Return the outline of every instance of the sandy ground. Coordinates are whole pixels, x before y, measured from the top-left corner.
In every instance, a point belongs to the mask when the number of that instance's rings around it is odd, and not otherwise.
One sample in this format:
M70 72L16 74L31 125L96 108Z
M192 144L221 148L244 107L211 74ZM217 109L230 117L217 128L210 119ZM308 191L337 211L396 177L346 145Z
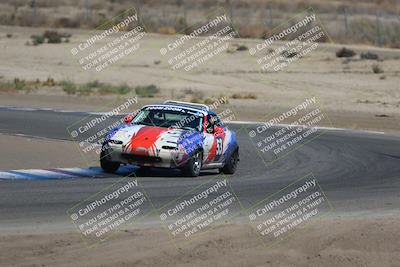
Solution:
M356 218L336 216L322 219L317 223L311 223L303 226L287 239L272 246L268 243L264 244L260 242L253 230L248 225L242 224L222 225L192 240L188 245L176 244L176 247L161 228L129 228L120 231L114 236L96 247L90 248L85 247L78 233L71 232L16 234L0 234L0 262L5 266L160 266L226 266L397 266L400 259L400 241L398 217L380 217Z
M25 46L31 34L40 33L45 29L0 26L0 46L2 50L0 57L0 77L4 80L12 80L16 78L31 80L53 78L58 81L66 79L79 83L96 80L113 84L126 83L132 86L154 84L162 89L160 94L155 98L143 98L138 100L140 104L159 102L166 99L175 99L190 100L193 96L183 93L185 89L202 92L207 97L216 97L223 95L230 97L235 93L254 93L258 99L230 99L229 104L235 108L237 119L262 121L272 112L286 111L312 96L316 96L319 104L332 121L332 125L320 125L391 132L400 132L400 50L362 46L346 46L357 51L357 56L349 61L335 57L335 53L342 45L322 44L313 52L276 73L262 73L254 57L249 56L248 51L237 51L233 53L222 53L211 59L194 71L190 72L172 70L167 61L159 52L160 48L175 40L173 36L149 34L142 40L140 53L133 53L111 66L100 72L83 70L69 53L72 48L89 37L91 32L82 30L63 30L73 34L68 44L45 44L37 46ZM76 97L66 96L60 90L42 89L26 94L0 94L0 105L53 107L62 109L99 110L111 97ZM379 55L382 61L359 59L359 53L371 51ZM244 44L250 48L260 40L242 39L231 40L229 45ZM372 64L377 64L385 71L381 74L373 74L371 68ZM6 32L13 32L13 38L4 38ZM105 43L99 42L99 47Z

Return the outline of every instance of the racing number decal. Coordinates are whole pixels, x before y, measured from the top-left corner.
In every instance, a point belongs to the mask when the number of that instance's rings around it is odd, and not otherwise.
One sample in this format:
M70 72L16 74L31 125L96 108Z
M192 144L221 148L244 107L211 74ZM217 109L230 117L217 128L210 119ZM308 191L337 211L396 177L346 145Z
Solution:
M222 154L223 150L223 141L221 137L216 137L216 150L215 161L219 161L220 158Z

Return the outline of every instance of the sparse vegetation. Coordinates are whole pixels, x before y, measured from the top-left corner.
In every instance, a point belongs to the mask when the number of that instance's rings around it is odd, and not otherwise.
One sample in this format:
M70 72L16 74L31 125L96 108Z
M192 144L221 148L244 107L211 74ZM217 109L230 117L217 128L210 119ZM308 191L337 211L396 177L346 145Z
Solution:
M90 81L84 84L77 84L70 80L63 80L59 82L55 82L53 78L49 77L43 82L38 79L34 81L27 81L17 78L12 81L0 81L0 91L17 91L28 90L36 89L44 87L52 87L60 89L69 95L83 95L102 94L100 95L113 94L124 95L130 92L135 91L138 96L143 97L153 97L161 91L156 85L138 86L133 88L128 85L124 83L118 85L114 85L106 83L102 83L97 80Z
M31 35L32 43L35 46L42 44L45 42L45 38L41 35Z
M160 90L156 85L150 84L152 85L142 86L136 86L135 89L136 94L141 97L154 97L158 92L159 94Z
M45 42L50 43L57 44L55 43L69 42L69 37L70 39L71 35L66 33L59 33L56 31L50 31L46 30L42 35L31 35L32 43L35 46L45 43Z
M374 64L371 66L373 73L377 74L384 73L384 71L378 64Z
M121 84L116 86L115 86L107 84L103 84L99 87L98 92L101 94L119 94L124 95L134 90L126 84L124 83Z
M380 57L376 54L368 51L369 52L364 53L361 53L360 56L361 59L372 60L378 60L379 58Z
M98 93L103 95L110 94L119 94L124 95L134 90L126 84L121 84L116 86L111 84L101 83L96 80L86 83L82 85L77 85L70 81L66 80L60 82L60 86L62 87L63 91L70 95L78 94L79 95L89 95L97 92Z
M60 82L60 86L61 86L63 91L70 95L76 94L77 92L77 86L72 82L68 80L64 80Z
M242 94L236 93L231 96L232 99L257 99L257 95L253 93L246 93Z
M248 49L248 47L244 45L239 45L236 50L239 51L247 51Z
M0 81L0 91L10 91L8 92L17 91L30 90L31 88L24 79L14 78L14 80L12 81Z
M344 46L343 48L342 48L336 52L336 57L343 58L349 58L355 56L356 54L353 50L345 48Z

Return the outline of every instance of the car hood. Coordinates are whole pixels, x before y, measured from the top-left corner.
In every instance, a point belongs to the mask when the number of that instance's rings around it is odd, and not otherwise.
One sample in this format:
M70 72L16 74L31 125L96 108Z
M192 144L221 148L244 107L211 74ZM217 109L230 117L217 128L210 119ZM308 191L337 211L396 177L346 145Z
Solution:
M131 125L118 129L109 139L113 143L117 143L122 144L123 152L128 153L140 154L145 155L157 155L160 148L164 147L177 148L179 143L183 136L188 135L185 133L191 132L191 131L180 129L173 129L169 128L161 127L138 125Z

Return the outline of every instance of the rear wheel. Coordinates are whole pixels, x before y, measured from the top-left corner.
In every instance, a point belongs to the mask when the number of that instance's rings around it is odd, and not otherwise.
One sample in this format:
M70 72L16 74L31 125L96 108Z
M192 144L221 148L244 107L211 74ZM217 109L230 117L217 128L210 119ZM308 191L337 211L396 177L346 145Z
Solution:
M195 177L199 175L201 168L202 164L202 160L203 156L201 151L198 151L191 157L182 169L182 172L184 176Z
M219 170L225 174L234 174L235 170L236 171L238 160L239 162L239 153L237 149L236 151L232 153L232 155L228 158L226 163L225 163L224 167L219 169Z
M109 160L109 156L107 155L105 151L102 150L101 154L100 155L100 163L101 167L105 172L110 173L115 173L118 169L120 165L120 163L118 162L113 162Z

